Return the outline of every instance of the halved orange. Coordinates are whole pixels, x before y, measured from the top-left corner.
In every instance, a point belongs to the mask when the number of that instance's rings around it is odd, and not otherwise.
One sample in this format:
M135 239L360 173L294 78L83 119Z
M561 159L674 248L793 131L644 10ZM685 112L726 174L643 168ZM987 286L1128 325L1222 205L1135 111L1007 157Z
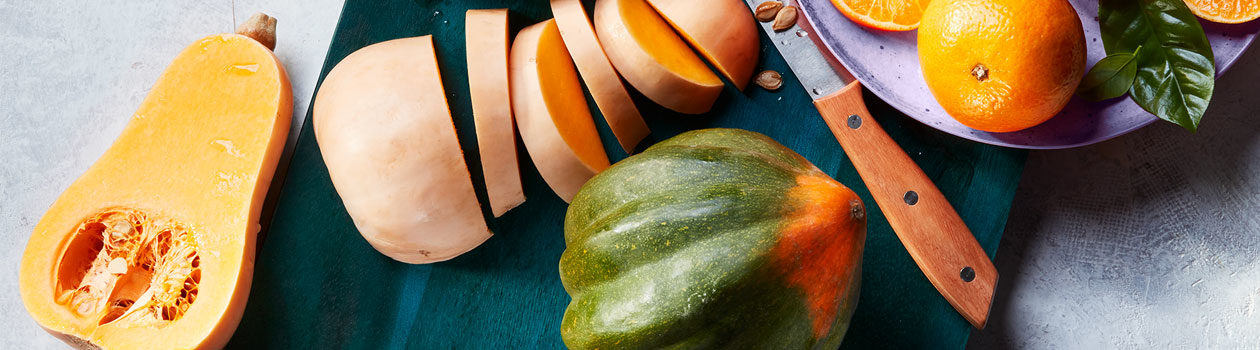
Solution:
M1213 22L1222 23L1241 23L1250 21L1260 17L1260 0L1183 0L1193 12L1199 17Z
M851 20L861 25L872 28L891 31L907 31L917 29L924 10L932 0L832 0L832 2L839 11Z

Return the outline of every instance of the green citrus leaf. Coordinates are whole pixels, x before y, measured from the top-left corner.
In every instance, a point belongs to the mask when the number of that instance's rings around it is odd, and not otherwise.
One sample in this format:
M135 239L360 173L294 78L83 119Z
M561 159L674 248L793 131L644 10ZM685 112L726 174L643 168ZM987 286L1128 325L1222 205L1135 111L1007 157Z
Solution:
M1133 53L1117 53L1109 55L1094 65L1086 75L1078 88L1078 94L1083 97L1092 101L1100 101L1125 95L1134 83L1137 72L1137 62Z
M1196 17L1181 0L1100 0L1099 18L1104 46L1108 53L1132 52L1139 47L1144 48L1135 55L1138 67L1136 76L1130 92L1135 102L1149 112L1164 120L1177 124L1191 131L1195 131L1210 101L1214 88L1215 68L1211 47Z

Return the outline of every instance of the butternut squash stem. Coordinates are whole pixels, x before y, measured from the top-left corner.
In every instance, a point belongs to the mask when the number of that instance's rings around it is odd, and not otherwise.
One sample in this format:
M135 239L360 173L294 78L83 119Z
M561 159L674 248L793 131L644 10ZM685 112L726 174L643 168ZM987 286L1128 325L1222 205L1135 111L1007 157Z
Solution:
M276 43L276 26L277 20L274 18L262 13L256 13L249 18L246 22L241 24L236 30L237 34L243 35L251 38L267 47L270 50L274 50Z

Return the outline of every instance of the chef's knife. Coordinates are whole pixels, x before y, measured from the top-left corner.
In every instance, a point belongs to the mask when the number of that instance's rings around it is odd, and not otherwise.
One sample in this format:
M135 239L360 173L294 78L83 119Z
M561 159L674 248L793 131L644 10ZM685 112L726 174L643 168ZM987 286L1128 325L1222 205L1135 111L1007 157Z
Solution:
M983 329L986 324L998 274L994 266L958 214L934 184L870 115L863 101L861 84L833 57L821 50L805 14L795 26L784 31L774 31L770 22L760 24L812 98L816 107L848 156L903 245L928 279L944 297L974 327ZM754 12L760 3L773 0L744 0ZM785 5L799 6L796 0L786 0Z

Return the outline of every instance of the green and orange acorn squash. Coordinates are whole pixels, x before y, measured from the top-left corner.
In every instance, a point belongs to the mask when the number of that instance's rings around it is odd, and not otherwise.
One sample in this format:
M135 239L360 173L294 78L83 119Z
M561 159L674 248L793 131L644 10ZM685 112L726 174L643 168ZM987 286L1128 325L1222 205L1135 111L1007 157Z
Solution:
M837 348L844 335L858 298L861 258L865 235L865 209L859 197L790 149L759 133L730 129L708 129L685 133L660 143L607 169L585 184L571 203L565 221L566 249L560 260L561 281L572 299L564 315L561 327L564 343L573 349L658 348L771 348L778 349Z

